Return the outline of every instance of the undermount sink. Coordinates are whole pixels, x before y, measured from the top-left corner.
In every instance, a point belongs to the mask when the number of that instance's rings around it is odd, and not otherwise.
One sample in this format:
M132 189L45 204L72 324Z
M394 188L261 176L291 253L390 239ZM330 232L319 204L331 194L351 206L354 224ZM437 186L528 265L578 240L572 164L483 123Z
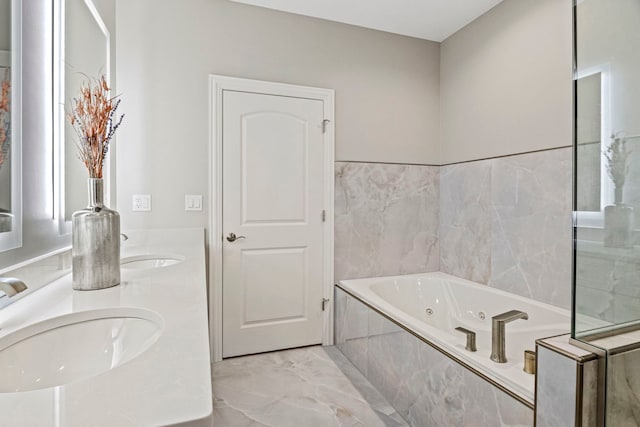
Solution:
M71 314L54 318L31 325L0 338L0 393L20 392L47 388L67 384L95 376L123 365L141 354L154 344L162 333L163 321L159 315L149 310L130 308L132 309L102 309Z
M149 255L142 255L132 256L121 259L121 267L128 269L149 269L166 267L180 263L184 261L184 257L180 255L165 255L151 254Z

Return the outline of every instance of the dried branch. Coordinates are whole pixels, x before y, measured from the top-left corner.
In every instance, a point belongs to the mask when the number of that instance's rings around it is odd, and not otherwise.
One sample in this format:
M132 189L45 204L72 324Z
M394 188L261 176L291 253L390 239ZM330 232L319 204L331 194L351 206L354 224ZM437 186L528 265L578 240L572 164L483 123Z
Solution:
M11 113L10 109L11 101L11 93L10 68L5 68L4 77L0 78L1 81L0 86L0 167L4 164L9 155L10 142L11 138Z
M603 153L607 161L607 171L615 186L615 187L620 189L624 186L629 167L627 161L631 152L627 147L625 138L619 134L615 134L610 137L613 141Z
M124 114L117 117L116 112L121 100L117 97L109 98L110 89L103 74L99 79L90 79L80 87L80 98L73 98L73 105L71 111L67 113L67 118L74 129L78 139L76 144L78 149L78 157L85 165L89 173L90 178L102 178L104 162L112 139L123 120Z

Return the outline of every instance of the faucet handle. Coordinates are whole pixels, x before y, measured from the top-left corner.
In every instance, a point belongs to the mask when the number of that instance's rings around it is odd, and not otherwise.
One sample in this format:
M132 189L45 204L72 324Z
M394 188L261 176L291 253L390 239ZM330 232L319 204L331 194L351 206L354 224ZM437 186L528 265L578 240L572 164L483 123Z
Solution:
M476 333L463 327L456 327L455 330L463 333L466 334L466 344L465 349L471 352L473 352L477 351L476 342Z

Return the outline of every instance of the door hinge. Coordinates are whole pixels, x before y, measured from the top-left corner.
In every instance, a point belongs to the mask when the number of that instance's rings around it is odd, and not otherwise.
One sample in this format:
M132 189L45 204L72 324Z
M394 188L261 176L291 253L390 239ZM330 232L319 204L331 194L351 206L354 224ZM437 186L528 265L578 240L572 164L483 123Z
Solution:
M326 210L323 210L321 215L322 221L322 222L326 222Z
M322 133L326 133L327 127L327 126L330 122L330 120L328 119L324 119L322 122Z
M331 300L327 298L323 298L322 301L322 311L325 311L326 307L326 306L330 301Z

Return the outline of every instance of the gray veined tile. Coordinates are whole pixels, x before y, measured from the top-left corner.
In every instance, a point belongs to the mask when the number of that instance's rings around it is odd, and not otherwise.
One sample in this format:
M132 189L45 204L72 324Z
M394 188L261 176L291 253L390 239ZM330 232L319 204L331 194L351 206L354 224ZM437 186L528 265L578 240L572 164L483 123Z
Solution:
M441 197L440 202L440 270L466 279L485 284L489 281L491 273L491 161L474 162L441 167L440 188Z
M430 166L337 162L335 173L335 281L352 278L405 274L428 271L437 271L439 267L439 178L439 168Z
M341 310L343 314L341 322L336 324L336 330L347 328L355 316L359 316L359 309L369 311L369 325L368 338L358 338L366 342L367 350L361 363L365 363L367 379L412 426L532 426L534 413L530 409L404 330L400 329L384 317L338 289L346 298L339 298L336 304L346 304ZM344 354L351 360L351 353Z
M491 273L489 285L530 298L566 308L570 307L571 271L570 264L572 235L571 220L571 148L560 149L501 158L491 160L492 238Z
M607 389L608 391L606 399L607 411L607 425L626 427L632 427L640 425L640 370L636 369L640 361L640 350L634 350L609 357L607 365Z
M216 427L247 426L319 426L402 426L407 425L395 411L338 350L332 347L311 347L230 359L214 365L213 379L214 401L214 420Z

